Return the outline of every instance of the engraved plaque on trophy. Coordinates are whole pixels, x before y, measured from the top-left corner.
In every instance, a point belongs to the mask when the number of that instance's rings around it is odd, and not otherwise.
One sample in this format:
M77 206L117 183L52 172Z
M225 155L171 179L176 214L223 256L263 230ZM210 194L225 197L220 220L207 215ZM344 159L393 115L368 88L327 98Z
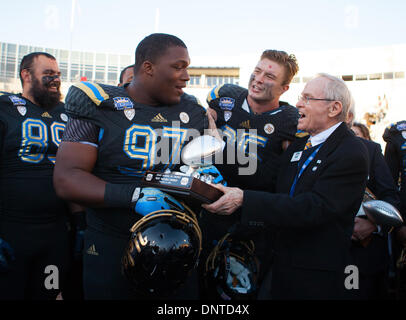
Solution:
M223 195L223 192L212 186L190 175L179 174L175 173L169 173L155 172L147 171L143 179L143 184L149 187L153 187L176 196L187 199L192 198L204 203L210 203L214 202Z
M194 139L184 147L181 157L187 168L184 173L176 172L167 173L147 171L143 179L144 185L157 188L161 190L186 199L192 198L203 203L210 203L214 202L222 196L223 192L198 178L197 170L202 167L211 165L214 156L222 151L224 147L224 142L219 140L212 136L204 135Z

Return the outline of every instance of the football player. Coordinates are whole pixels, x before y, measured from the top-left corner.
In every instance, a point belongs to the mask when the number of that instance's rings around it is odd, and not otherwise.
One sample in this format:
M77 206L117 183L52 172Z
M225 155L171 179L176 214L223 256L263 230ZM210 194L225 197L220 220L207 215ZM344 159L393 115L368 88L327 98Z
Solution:
M257 190L271 190L276 178L279 157L295 137L299 115L296 107L280 100L280 96L289 89L289 84L299 69L296 57L283 51L271 50L265 50L253 71L248 84L248 89L232 84L226 84L214 87L207 96L207 101L210 108L216 111L217 115L216 126L222 130L227 143L223 159L223 165L215 163L228 185ZM203 235L207 237L205 243L211 248L213 239L218 239L231 229L238 216L226 216L204 215L201 222L203 229ZM261 252L268 252L267 248L269 244L268 234L262 232L248 236L255 240L256 250L263 265L268 258L261 257ZM248 157L256 159L252 167L252 160L245 164L239 163L239 158ZM250 150L254 146L254 153ZM245 174L242 170L246 170Z
M383 136L384 141L386 142L385 153L385 159L387 162L393 177L395 183L398 187L400 192L401 206L401 214L405 222L406 214L406 119L392 124L385 129ZM398 292L399 298L404 299L406 296L406 273L405 269L406 261L405 257L406 247L406 226L404 225L395 231L397 241L394 241L394 254L396 257L400 255L397 265L399 274L398 281ZM402 249L403 247L403 252L399 253Z
M173 35L163 34L153 34L143 39L136 48L135 58L134 77L129 85L121 87L85 82L79 83L71 87L66 98L66 109L70 117L58 154L54 177L54 183L58 194L64 198L87 206L87 229L85 233L84 286L85 299L141 299L146 297L136 293L121 271L121 263L124 251L128 243L131 227L143 216L135 211L137 200L143 196L141 179L147 170L157 171L174 170L179 166L180 151L192 134L202 131L209 126L206 111L195 98L184 93L183 89L189 79L187 70L190 60L187 48L183 41ZM184 298L193 299L193 293L188 292ZM197 294L197 288L184 286Z
M207 100L210 107L217 112L217 127L222 129L224 135L228 141L224 164L216 166L230 185L253 189L262 189L270 187L270 183L276 172L274 167L277 163L277 158L295 137L298 118L298 113L296 108L280 100L280 96L289 89L289 84L298 70L298 65L294 55L289 55L283 51L271 50L266 50L262 54L249 80L248 89L232 84L227 84L213 88L208 95ZM250 145L255 145L257 152L249 154L258 160L256 171L249 174L241 174L243 165L238 163L238 156L229 151L233 148L240 154L247 154L250 150ZM234 157L237 165L232 165L229 157Z
M53 187L52 177L57 148L60 143L67 119L61 99L60 86L60 71L56 60L52 55L42 52L34 52L23 57L20 66L20 76L23 90L21 94L5 94L0 96L0 272L0 299L55 299L62 287L69 261L68 220L68 211L66 203L57 196Z
M385 158L391 171L393 178L395 182L399 187L402 203L401 212L403 217L406 218L406 119L390 125L387 129L386 127L383 138L386 143L385 152Z
M118 86L123 86L126 84L131 82L134 76L134 65L129 65L122 70L120 74L119 82Z

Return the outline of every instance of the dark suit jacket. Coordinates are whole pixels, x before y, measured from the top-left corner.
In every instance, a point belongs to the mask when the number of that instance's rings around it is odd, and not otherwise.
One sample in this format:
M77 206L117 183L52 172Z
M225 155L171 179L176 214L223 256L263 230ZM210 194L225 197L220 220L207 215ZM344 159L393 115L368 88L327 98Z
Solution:
M369 161L369 177L367 182L367 186L377 198L377 199L385 201L400 209L400 200L399 195L388 166L382 153L381 147L379 144L372 141L359 138L367 148ZM372 239L368 246L364 248L356 243L353 244L352 251L355 265L359 267L361 273L368 275L376 274L378 272L382 272L387 268L389 261L387 238L387 234L381 235L373 235Z
M298 163L290 161L294 153L303 150L307 138L298 139L292 143L284 154L274 194L256 191L244 191L241 221L245 224L266 223L277 227L278 231L274 245L275 249L271 294L274 299L327 299L342 298L344 291L344 270L350 261L349 253L355 216L360 206L366 185L368 170L367 152L362 142L342 123L324 143L315 157L298 180L293 198L288 195L298 169ZM314 148L302 153L302 158L307 158Z

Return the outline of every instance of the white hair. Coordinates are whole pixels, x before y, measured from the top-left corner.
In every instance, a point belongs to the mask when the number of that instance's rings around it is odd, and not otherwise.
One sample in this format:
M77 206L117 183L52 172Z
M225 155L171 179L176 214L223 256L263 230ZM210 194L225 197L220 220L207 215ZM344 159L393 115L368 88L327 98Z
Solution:
M338 120L346 122L348 114L351 110L355 118L355 103L350 91L344 81L341 79L326 73L318 73L315 78L321 77L325 78L329 80L325 85L324 92L326 99L329 99L341 102L343 107L340 115Z

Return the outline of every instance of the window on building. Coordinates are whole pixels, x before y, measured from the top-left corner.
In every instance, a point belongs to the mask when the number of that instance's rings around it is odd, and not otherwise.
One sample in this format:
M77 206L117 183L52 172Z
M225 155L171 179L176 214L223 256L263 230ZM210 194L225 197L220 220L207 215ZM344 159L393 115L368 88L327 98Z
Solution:
M190 80L188 84L189 85L196 86L200 85L200 76L190 76Z
M395 72L395 77L396 79L403 78L405 77L404 72Z
M356 80L358 81L367 80L367 78L368 78L366 74L362 74L360 75L356 75Z
M353 75L342 75L342 79L345 81L353 81Z
M369 74L369 80L378 80L382 79L382 73L376 73L372 74Z
M393 79L393 72L385 72L384 75L384 79Z

